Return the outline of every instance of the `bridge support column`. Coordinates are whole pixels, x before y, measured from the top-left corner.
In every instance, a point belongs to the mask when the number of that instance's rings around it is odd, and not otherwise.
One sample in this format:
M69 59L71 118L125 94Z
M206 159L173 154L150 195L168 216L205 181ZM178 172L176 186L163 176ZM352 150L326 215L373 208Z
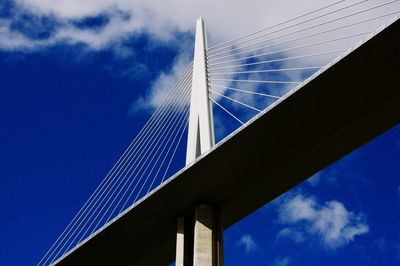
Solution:
M176 247L176 257L175 266L185 266L184 261L185 253L184 255L185 248L184 250L185 238L185 221L184 217L179 217L177 223L177 228Z
M178 218L176 250L176 257L175 266L223 266L223 234L220 211L216 208L208 205L197 205L193 216Z
M208 205L198 205L195 212L194 241L193 266L223 266L223 233L221 221L220 211L213 207Z
M177 225L176 249L176 255L175 266L193 266L193 247L194 225L194 220L192 215L190 216L182 217L178 218Z

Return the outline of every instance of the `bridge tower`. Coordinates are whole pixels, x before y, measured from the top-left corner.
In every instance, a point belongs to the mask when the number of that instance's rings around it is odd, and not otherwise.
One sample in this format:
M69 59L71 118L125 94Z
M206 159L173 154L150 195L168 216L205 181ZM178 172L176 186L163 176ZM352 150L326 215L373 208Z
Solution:
M215 144L214 135L212 106L209 97L209 80L207 52L207 40L205 22L203 18L197 20L195 45L193 65L193 72L191 94L190 110L188 134L186 161L186 165L191 164L198 157L209 150Z
M213 205L208 202L198 202L191 214L178 218L177 228L176 249L176 266L223 266L223 234L220 211L218 207ZM190 165L200 156L211 149L215 142L212 106L209 97L209 78L207 52L207 39L205 22L203 18L197 20L195 42L191 96L186 161L186 165Z

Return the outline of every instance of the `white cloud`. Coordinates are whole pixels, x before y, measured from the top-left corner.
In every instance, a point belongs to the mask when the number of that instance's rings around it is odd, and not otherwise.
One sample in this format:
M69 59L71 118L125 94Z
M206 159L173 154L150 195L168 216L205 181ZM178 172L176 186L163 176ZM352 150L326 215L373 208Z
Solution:
M272 266L288 266L290 265L292 260L291 259L290 257L284 257L282 258L278 258L273 262Z
M11 21L10 21L6 19L0 19L0 49L3 50L12 50L16 48L23 50L29 50L41 44L41 42L39 41L31 40L20 32L11 30Z
M300 194L288 200L280 207L279 212L279 217L281 222L292 224L302 220L311 220L317 216L317 203L313 197L307 198Z
M306 239L306 237L304 233L295 229L289 228L284 228L278 233L277 238L277 239L286 238L290 239L294 242L298 244L304 242Z
M36 15L45 16L53 16L63 21L76 20L88 17L91 17L117 10L131 17L124 22L119 21L120 33L113 31L117 35L134 32L134 28L128 28L133 24L139 25L145 30L155 35L166 36L176 31L186 31L193 30L195 19L200 16L206 17L210 26L213 30L211 34L215 39L224 39L228 37L232 37L235 33L241 33L252 29L250 27L258 27L282 19L288 18L297 13L308 8L317 6L319 1L316 0L308 1L307 5L298 1L290 1L292 6L297 7L292 10L287 10L284 5L273 5L270 1L254 0L250 6L247 1L232 1L224 0L216 2L211 0L197 1L165 0L144 0L140 1L118 0L71 0L67 1L61 0L16 0L19 7ZM264 16L267 11L269 16Z
M359 184L363 184L369 182L365 175L360 168L354 167L354 160L359 157L357 151L354 152L344 157L339 161L329 167L324 169L307 179L307 184L313 187L320 185L338 186L340 183L352 181L356 179Z
M180 77L184 73L191 61L190 55L183 50L175 60L171 69L166 72L161 72L155 81L154 79L151 89L147 93L147 94L139 98L132 106L131 111L136 112L134 111L146 109L151 110L156 107L160 105L161 103L175 86ZM188 79L189 80L187 84L190 84L191 76L189 76ZM188 104L188 100L184 102L179 104ZM182 44L183 48L185 46Z
M251 235L247 234L245 235L243 235L239 241L237 243L238 246L242 246L244 247L246 252L248 253L254 251L257 247L257 245L253 239L253 237Z
M317 173L315 174L309 178L308 177L307 182L310 186L314 187L316 186L320 183L321 173Z
M303 242L306 235L310 235L317 236L327 248L335 249L354 241L356 236L360 236L369 232L369 227L366 223L362 214L356 214L347 210L343 204L335 200L326 202L323 204L318 203L316 199L312 197L307 197L299 194L284 201L279 208L279 221L283 224L288 226L279 232L278 238L286 237L297 243Z
M209 28L208 33L212 43L228 39L241 34L250 32L263 26L273 24L321 7L327 4L326 1L312 0L305 1L286 0L280 1L278 5L275 1L255 0L250 4L246 1L236 0L237 1L225 0L215 1L211 0L195 1L167 0L140 0L136 1L124 0L71 0L67 1L61 0L16 0L16 13L26 12L33 17L50 17L61 24L44 45L53 44L58 41L68 41L72 43L84 43L93 48L97 49L114 43L118 40L139 32L146 32L154 38L165 39L174 38L176 32L193 32L196 18L202 16L206 18ZM83 29L70 22L106 14L109 18L109 22L104 24L100 29ZM357 7L359 9L380 3L378 0L372 0ZM18 49L27 45L9 40L15 45L9 45L8 48ZM347 0L342 6L358 2L355 0ZM383 10L393 10L393 7ZM336 3L332 0L327 3Z
M127 0L15 0L16 6L13 10L14 14L10 17L0 21L0 49L9 51L16 50L32 51L54 45L61 44L73 45L82 44L89 49L96 51L104 49L111 49L116 53L126 54L129 48L121 45L127 38L138 36L144 33L151 39L166 44L172 42L180 47L181 53L175 61L176 65L168 73L161 73L148 94L144 96L135 103L137 107L141 106L140 102L150 102L149 107L156 105L182 73L183 65L189 63L193 49L185 41L177 40L177 33L194 32L196 18L202 16L206 18L209 43L214 44L294 17L338 1L334 0L327 1L313 0L304 1L292 0L283 0L278 2L270 0L255 0L251 2L240 0L223 0L215 1L211 0L195 1L169 0L139 0L135 1ZM20 14L28 14L32 19L23 23L35 23L35 28L46 27L46 25L37 25L37 18L47 17L54 21L54 27L48 37L35 39L12 27L12 22L20 19ZM76 22L99 16L108 17L101 26L91 28L78 26ZM370 0L339 14L343 15L381 3L381 0ZM306 65L324 64L332 59L334 55L324 58L311 58L307 59ZM259 101L254 96L239 94L231 95L253 105ZM290 80L301 80L301 73L290 72L285 75ZM335 6L337 8L359 2L359 0L347 0ZM378 10L378 14L394 10L399 4L394 5ZM343 41L341 46L337 43L324 48L329 49L348 45L350 41ZM369 24L368 28L382 24L381 20ZM302 49L295 52L305 54L311 49ZM374 14L370 12L360 15L359 19ZM290 44L295 46L305 44L299 41ZM353 32L365 28L359 27L348 31ZM295 67L285 62L282 67ZM324 40L328 38L333 34L323 35ZM324 22L323 18L314 22ZM308 43L317 39L307 39ZM349 19L343 23L348 23L353 20ZM281 45L274 48L286 48ZM296 55L293 51L287 55ZM143 62L132 62L132 64L139 64ZM303 36L303 32L296 35ZM248 89L255 87L248 85ZM324 11L334 10L332 8Z

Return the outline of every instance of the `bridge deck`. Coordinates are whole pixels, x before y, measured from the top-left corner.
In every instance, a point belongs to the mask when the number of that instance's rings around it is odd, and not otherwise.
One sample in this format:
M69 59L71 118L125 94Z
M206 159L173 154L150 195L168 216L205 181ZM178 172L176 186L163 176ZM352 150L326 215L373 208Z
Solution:
M58 265L167 265L174 260L176 218L184 214L189 215L196 203L211 203L222 207L223 226L226 228L353 150L400 122L400 88L399 81L400 59L400 21L397 21L375 37L314 79L275 107L267 112L234 136L226 141L163 187L59 262Z

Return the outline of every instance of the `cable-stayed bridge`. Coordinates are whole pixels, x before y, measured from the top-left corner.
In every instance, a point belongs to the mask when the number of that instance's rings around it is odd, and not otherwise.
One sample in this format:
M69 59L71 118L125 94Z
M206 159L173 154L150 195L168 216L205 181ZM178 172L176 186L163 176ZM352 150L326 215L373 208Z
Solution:
M204 19L199 19L197 23L194 59L163 101L114 166L44 256L38 265L167 265L175 260L177 265L223 265L223 230L359 146L400 122L400 90L397 77L400 66L400 42L399 1L342 1L334 2L291 19L236 38L208 48Z

